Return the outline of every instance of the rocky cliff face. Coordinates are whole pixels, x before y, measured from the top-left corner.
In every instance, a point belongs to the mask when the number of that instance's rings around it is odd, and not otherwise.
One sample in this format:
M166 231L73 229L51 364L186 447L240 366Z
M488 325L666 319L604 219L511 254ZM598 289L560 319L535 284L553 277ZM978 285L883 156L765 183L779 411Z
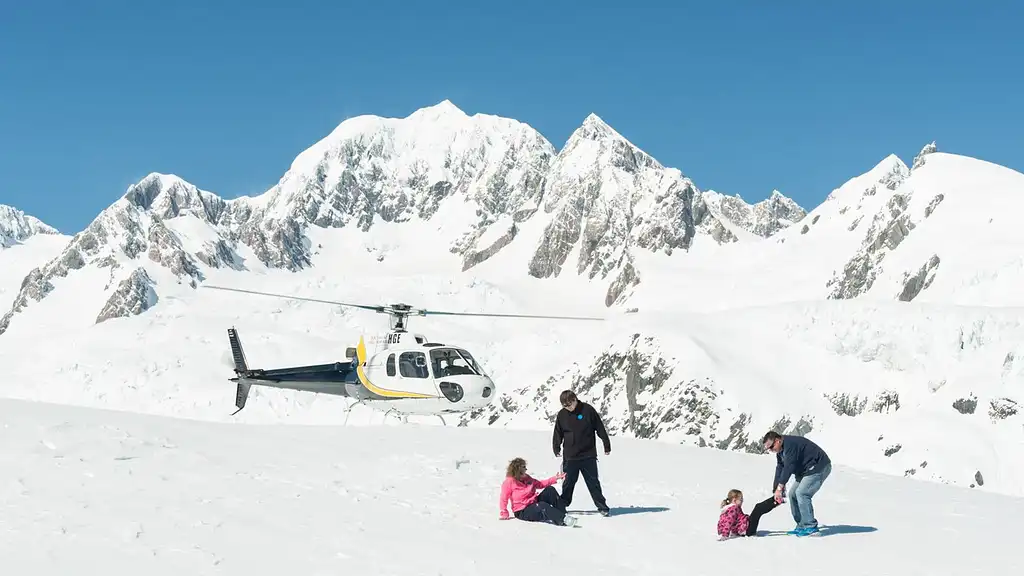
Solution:
M540 198L543 180L556 150L531 127L513 120L484 115L469 116L447 101L433 107L422 109L402 120L360 116L342 123L334 132L298 157L278 185L253 201L233 219L238 239L254 248L266 265L294 270L309 265L309 250L303 246L303 231L306 226L333 228L352 226L368 232L376 222L402 223L413 219L430 220L444 203L466 202L465 220L457 223L462 232L452 246L453 252L477 259L488 247L473 243L491 224L508 214L521 221Z
M605 305L616 303L627 289L639 283L641 274L634 265L633 254L638 249L670 255L677 250L688 250L701 231L708 241L719 242L735 241L708 209L696 185L677 170L666 168L629 142L595 115L590 115L572 135L552 163L544 182L543 201L535 218L546 218L547 223L529 262L528 273L537 278L558 277L571 263L573 273L610 282ZM569 254L576 254L576 262L568 262Z
M173 275L195 287L205 278L200 269L200 262L215 266L235 262L235 255L222 239L191 250L185 248L181 235L167 226L167 221L183 216L190 216L212 227L225 212L226 203L210 193L203 192L177 178L153 174L132 186L120 199L105 210L83 230L73 236L60 255L46 264L31 271L25 279L11 309L0 320L0 335L6 331L17 314L33 302L40 302L55 289L56 280L68 277L76 271L91 266L109 269L110 285L117 286L107 306L97 314L102 318L144 311L149 306L138 306L135 300L125 299L133 304L119 312L109 308L122 299L115 297L128 281L131 286L141 285L143 277L149 285L147 299L155 297L150 279L138 269L139 263L145 262L168 269Z
M865 193L869 196L882 195L882 207L875 212L865 230L860 247L848 260L841 271L837 271L828 284L829 298L840 299L856 298L869 292L873 287L877 279L886 269L886 259L900 247L922 223L933 215L943 202L945 195L916 187L908 182L914 174L925 166L928 155L937 152L934 142L925 146L914 160L913 168L909 169L901 162L894 162L892 167ZM942 260L938 253L931 253L916 263L914 268L903 272L900 289L892 296L901 301L912 301L932 284ZM924 208L915 210L911 204L924 202L922 195L927 196L927 204Z
M503 392L501 401L475 412L463 415L460 426L480 422L500 426L514 416L525 415L552 424L559 407L552 401L563 389L571 389L598 409L610 434L645 439L668 439L697 446L757 453L763 452L758 440L768 428L787 434L805 435L813 429L813 417L805 414L780 413L768 421L753 418L752 413L736 410L732 403L721 400L726 391L709 373L688 369L686 362L666 351L665 344L657 337L635 333L622 338L584 365L553 375L541 384L529 385Z
M714 192L704 193L705 200L713 214L720 220L735 226L758 237L769 238L781 230L787 228L800 221L806 216L807 212L795 202L775 189L767 199L751 205L742 200L740 196L728 196Z
M765 338L781 327L812 356L826 349L905 376L903 386L868 386L856 378L817 382L805 387L800 382L784 392L773 388L772 379L786 377L737 369L732 358L723 355L733 339L706 340L704 330L744 330L741 324L713 321L678 335L658 332L624 334L598 353L542 380L520 381L500 392L499 400L484 409L463 415L459 425L524 426L550 427L559 409L557 398L561 390L570 389L597 409L611 436L650 439L761 455L760 437L770 428L784 434L805 435L812 432L835 459L858 458L858 466L959 485L978 485L970 456L941 446L962 431L998 426L1010 435L1020 428L1020 404L999 388L1012 389L1024 373L1016 358L1024 325L1011 316L989 317L982 311L964 312L962 317L924 318L904 323L892 317L892 308L862 310L866 317L852 320L830 305L813 314L748 319L766 330ZM983 359L967 378L957 376L964 370L948 362L942 369L930 365L930 360L957 342L948 329L959 327L966 350L957 355L965 362ZM934 379L928 392L910 382L926 373ZM917 335L925 332L935 335L928 346L921 343ZM999 353L1000 366L982 367ZM963 418L965 428L958 428L952 418ZM984 399L980 397L969 390L984 390ZM820 364L823 373L838 374ZM933 421L936 412L947 415ZM830 307L835 317L823 312Z
M36 218L10 206L0 204L0 249L5 248L24 241L36 234L56 235L60 232Z

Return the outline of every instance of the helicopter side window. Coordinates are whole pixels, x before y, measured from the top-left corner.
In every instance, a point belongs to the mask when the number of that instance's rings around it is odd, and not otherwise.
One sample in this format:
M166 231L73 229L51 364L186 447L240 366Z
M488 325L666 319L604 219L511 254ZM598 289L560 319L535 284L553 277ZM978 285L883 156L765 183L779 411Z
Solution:
M402 352L399 358L399 370L402 377L415 378L428 378L429 374L427 366L426 357L422 352L413 352Z
M390 354L386 362L386 370L387 376L392 377L396 375L395 354Z

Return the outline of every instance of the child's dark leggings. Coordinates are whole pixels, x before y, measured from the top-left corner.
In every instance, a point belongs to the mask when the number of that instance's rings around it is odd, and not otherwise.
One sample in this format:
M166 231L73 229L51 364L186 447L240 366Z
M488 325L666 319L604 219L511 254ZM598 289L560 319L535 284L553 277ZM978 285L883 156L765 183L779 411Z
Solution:
M765 514L769 512L780 504L775 503L774 495L756 504L749 516L748 527L746 533L747 536L752 536L756 534L760 518Z
M526 521L534 521L547 522L563 526L566 513L566 510L562 503L557 491L554 487L550 486L545 488L539 493L536 501L523 509L514 513L515 518Z

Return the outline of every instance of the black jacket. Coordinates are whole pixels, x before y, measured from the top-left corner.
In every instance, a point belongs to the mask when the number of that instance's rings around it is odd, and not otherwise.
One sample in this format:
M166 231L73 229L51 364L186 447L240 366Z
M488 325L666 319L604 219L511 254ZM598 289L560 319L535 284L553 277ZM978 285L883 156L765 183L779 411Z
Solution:
M791 476L795 476L798 481L805 476L815 473L827 464L831 463L830 459L826 452L815 443L805 437L788 435L783 435L783 449L776 454L777 463L772 491L780 484L785 485Z
M610 439L599 414L592 406L578 399L575 410L571 413L563 407L556 415L553 432L553 450L556 457L561 451L565 460L579 459L597 456L595 434L602 439L604 450L608 453L611 449Z

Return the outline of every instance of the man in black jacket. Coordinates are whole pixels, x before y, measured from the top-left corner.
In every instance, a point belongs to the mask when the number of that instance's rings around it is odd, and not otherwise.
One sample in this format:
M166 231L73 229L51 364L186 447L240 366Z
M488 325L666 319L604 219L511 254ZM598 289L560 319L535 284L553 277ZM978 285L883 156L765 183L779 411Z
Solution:
M831 473L831 461L827 453L811 440L801 436L781 435L774 431L768 431L762 439L762 445L768 450L776 453L777 463L773 484L776 503L782 503L785 486L791 476L796 477L790 503L792 516L797 525L790 533L800 536L810 535L818 532L818 523L814 515L812 499Z
M557 413L553 431L553 450L556 457L561 454L563 458L562 470L565 474L562 486L561 497L566 507L571 503L575 484L581 472L596 507L602 515L608 516L609 508L604 497L598 474L595 434L602 440L605 455L610 454L611 448L610 440L600 416L592 406L579 400L571 390L564 390L559 399L563 409Z

